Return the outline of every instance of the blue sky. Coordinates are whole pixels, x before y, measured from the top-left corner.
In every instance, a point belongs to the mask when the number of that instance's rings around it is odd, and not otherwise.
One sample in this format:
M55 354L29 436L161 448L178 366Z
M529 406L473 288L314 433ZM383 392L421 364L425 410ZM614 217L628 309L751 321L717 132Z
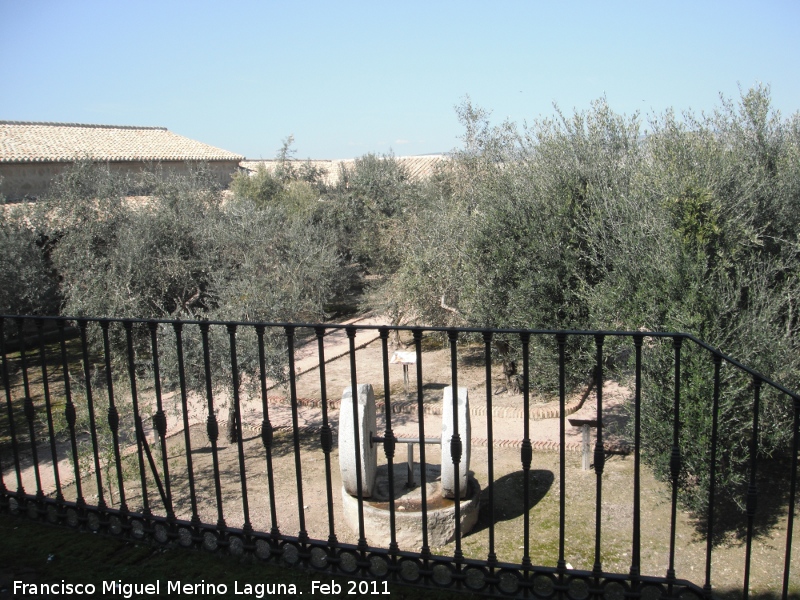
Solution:
M665 109L707 111L720 106L720 94L732 99L759 82L770 86L773 107L786 116L800 110L800 1L600 2L437 1L221 2L152 0L0 0L0 119L157 126L253 158L272 158L288 135L294 135L297 158L349 158L370 152L412 155L448 151L459 145L462 131L453 108L466 96L492 113L492 120L529 121L554 115L553 103L566 112L589 109L592 101L604 96L613 110L620 113L661 114Z

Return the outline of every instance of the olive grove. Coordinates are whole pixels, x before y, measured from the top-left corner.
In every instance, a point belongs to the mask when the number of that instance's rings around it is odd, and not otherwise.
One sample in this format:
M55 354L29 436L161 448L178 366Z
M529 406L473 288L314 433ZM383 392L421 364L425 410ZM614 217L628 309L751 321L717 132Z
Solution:
M62 178L51 197L30 208L7 209L2 213L0 313L275 321L326 320L344 296L357 290L361 307L381 312L392 324L688 332L793 389L800 388L800 363L797 334L800 323L800 112L786 117L771 109L768 88L757 87L705 114L619 115L601 98L587 110L525 124L492 124L488 113L466 101L456 109L464 129L463 142L427 181L413 180L395 157L366 155L341 172L337 186L327 187L320 171L291 162L291 137L283 144L281 169L236 176L229 192L216 189L201 170L183 178L119 180L97 165L81 164ZM685 361L682 492L687 505L701 510L707 489L711 390L694 375L712 369L707 360L687 350ZM658 474L667 476L671 435L670 344L655 341L645 346L643 452ZM736 473L747 458L747 418L752 396L747 384L725 371L726 386L720 409L721 487L733 495L744 483ZM767 395L762 406L761 454L767 456L787 450L790 406ZM531 384L545 391L554 389L555 342L547 341L531 347ZM586 379L593 366L593 346L568 338L568 376L573 384ZM629 373L625 342L608 339L608 369L622 379ZM257 357L241 356L243 371L255 370ZM187 341L187 353L199 352L198 342Z

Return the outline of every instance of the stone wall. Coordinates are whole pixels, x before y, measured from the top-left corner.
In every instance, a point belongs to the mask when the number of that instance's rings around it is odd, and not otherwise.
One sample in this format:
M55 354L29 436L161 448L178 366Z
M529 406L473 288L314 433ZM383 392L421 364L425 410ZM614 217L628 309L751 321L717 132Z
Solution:
M71 163L55 163L34 162L30 163L0 163L0 196L10 200L18 200L26 198L36 198L46 194L54 178L69 167ZM181 174L187 173L196 163L177 161L163 161L158 163L132 162L113 162L107 163L112 173L138 173L144 170L160 170ZM232 177L239 169L239 161L210 161L205 163L220 184L225 187L229 185Z

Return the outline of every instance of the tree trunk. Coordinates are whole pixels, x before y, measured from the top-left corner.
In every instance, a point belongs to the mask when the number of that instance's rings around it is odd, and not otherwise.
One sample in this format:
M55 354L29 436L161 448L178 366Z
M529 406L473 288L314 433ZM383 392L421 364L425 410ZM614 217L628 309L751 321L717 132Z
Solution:
M230 402L228 410L227 427L227 436L229 443L233 443L237 442L238 438L238 430L236 418L236 414L235 407L233 399Z

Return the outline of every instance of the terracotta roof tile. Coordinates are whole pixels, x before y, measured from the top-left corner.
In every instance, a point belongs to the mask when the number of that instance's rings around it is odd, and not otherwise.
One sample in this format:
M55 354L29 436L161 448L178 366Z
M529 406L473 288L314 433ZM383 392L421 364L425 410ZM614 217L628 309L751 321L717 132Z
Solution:
M397 157L397 160L408 170L409 176L412 180L418 181L432 177L437 166L450 158L446 155L436 154L438 155L407 156L409 157Z
M239 161L244 157L173 133L164 128L33 122L0 121L0 163L63 162L71 162L77 159L88 159L100 161Z

